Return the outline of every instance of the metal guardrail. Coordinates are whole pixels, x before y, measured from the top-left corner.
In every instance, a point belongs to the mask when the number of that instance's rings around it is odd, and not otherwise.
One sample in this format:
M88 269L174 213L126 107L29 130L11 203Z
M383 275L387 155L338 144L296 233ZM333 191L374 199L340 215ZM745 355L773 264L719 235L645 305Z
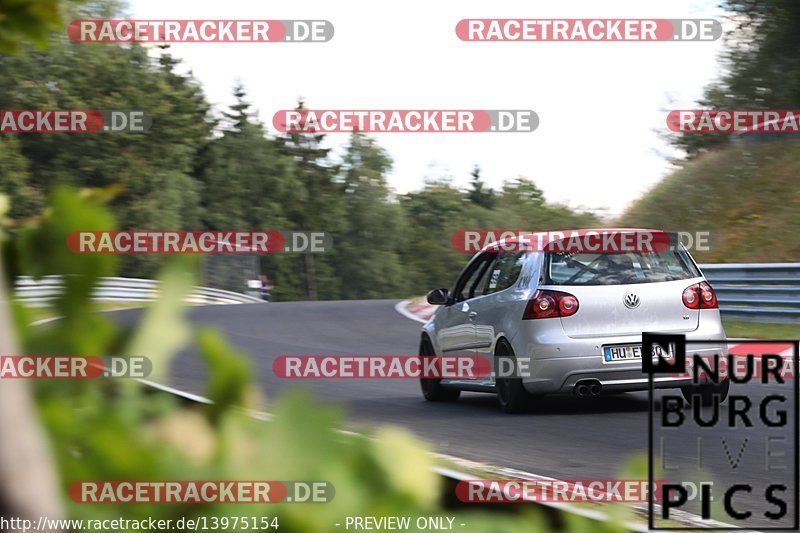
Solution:
M144 302L157 300L159 293L159 282L153 280L133 278L111 277L101 279L94 291L93 299L100 301L119 301ZM45 305L60 294L62 289L62 279L58 276L49 276L36 280L26 276L21 276L15 281L14 299L33 306ZM201 304L225 304L264 303L261 299L248 295L217 289L202 287L195 287L190 295L186 299L186 303Z
M713 287L717 295L721 312L725 318L751 322L796 323L800 322L800 263L772 263L770 264L700 264L700 268Z
M770 263L766 264L700 264L700 268L716 291L723 316L737 320L755 322L792 323L800 322L800 263ZM158 281L144 279L115 277L102 279L95 290L94 299L104 301L152 301L158 297ZM15 298L33 305L43 305L57 296L61 290L61 279L55 275L36 280L28 277L21 277L16 280ZM222 304L257 303L263 301L254 296L216 289L197 287L186 301L199 304Z

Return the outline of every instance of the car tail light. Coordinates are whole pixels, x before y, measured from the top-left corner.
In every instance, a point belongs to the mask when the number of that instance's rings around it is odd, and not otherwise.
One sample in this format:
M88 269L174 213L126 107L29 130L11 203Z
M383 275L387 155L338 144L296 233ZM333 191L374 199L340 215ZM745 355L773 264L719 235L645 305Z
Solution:
M548 290L538 290L529 301L523 315L523 320L538 319L560 317L567 317L576 313L579 307L579 303L576 297L570 294L564 292Z
M700 300L700 304L702 309L707 309L718 308L717 298L713 289L708 283L704 281L699 284Z
M683 303L687 308L692 309L699 309L699 304L698 285L693 285L684 289L682 296Z
M718 303L715 293L710 285L706 281L687 287L683 292L682 299L685 306L690 309L709 309L718 308Z

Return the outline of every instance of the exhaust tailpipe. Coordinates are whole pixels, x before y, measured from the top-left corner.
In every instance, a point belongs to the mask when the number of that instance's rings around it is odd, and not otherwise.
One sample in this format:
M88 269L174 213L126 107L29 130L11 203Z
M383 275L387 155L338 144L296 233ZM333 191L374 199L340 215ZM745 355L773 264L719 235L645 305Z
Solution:
M576 383L572 392L578 397L583 398L590 396L595 396L599 395L602 389L601 383L597 380L588 379L586 380L582 380Z

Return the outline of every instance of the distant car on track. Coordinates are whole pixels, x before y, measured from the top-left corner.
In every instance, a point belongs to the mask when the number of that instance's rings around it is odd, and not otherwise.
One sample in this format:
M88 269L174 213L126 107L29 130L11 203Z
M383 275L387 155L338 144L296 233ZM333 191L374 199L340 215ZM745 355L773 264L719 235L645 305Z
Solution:
M571 393L583 397L648 389L648 375L642 372L642 332L683 333L693 354L727 354L727 344L714 291L686 249L680 243L663 250L591 251L560 248L551 242L541 249L503 249L490 244L474 255L450 289L436 289L427 294L428 303L440 306L422 329L419 356L482 356L489 359L496 370L504 357L517 368L528 368L526 375L493 375L471 379L421 379L422 392L428 401L455 401L463 391L496 393L502 410L515 413L524 410L535 398L546 394ZM687 401L702 401L703 405L727 398L729 380L694 385L687 377L654 376L655 388L680 388ZM692 346L691 340L720 340L720 343ZM578 230L582 231L651 232L655 230Z

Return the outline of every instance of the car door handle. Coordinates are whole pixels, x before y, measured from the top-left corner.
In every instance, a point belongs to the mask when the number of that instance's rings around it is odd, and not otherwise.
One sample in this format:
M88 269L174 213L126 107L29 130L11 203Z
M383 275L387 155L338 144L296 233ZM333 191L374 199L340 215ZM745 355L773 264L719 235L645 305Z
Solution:
M475 311L471 312L468 315L469 320L474 320L477 315L477 312L473 312Z

